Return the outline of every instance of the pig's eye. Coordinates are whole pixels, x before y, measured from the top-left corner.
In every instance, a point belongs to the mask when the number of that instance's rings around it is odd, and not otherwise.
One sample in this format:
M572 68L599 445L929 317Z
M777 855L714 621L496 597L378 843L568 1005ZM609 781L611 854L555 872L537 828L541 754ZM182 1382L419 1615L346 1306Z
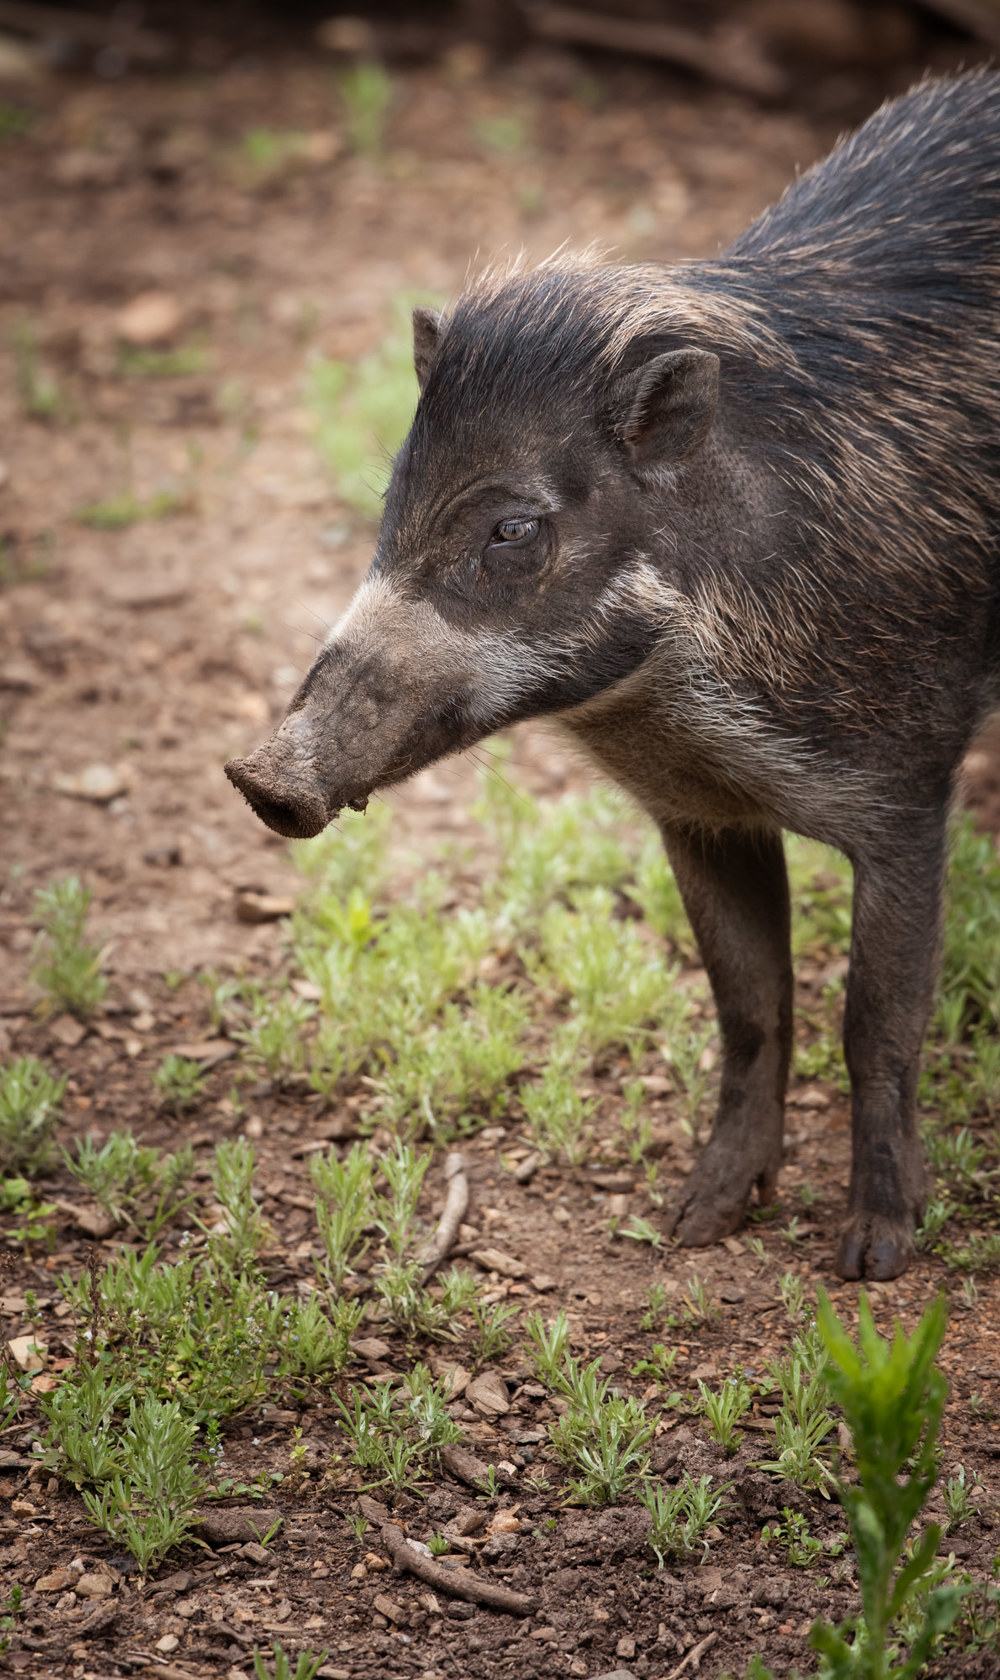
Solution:
M490 541L490 547L512 547L523 546L534 540L538 535L540 523L538 519L515 519L502 520L495 528Z

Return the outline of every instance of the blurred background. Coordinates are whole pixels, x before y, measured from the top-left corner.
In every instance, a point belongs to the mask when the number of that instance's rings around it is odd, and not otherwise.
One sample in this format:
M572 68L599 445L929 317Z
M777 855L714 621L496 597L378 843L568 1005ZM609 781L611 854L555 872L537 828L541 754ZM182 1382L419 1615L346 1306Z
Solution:
M112 965L126 974L273 957L276 928L237 921L233 905L246 887L281 896L290 879L282 850L252 819L222 778L221 763L267 734L369 560L387 463L415 402L407 317L414 301L453 297L470 269L501 253L599 241L623 260L676 262L716 252L845 130L921 76L988 60L1000 42L1000 5L989 0L853 1L474 0L333 10L319 1L46 5L0 0L0 806L3 810L0 1006L16 1013L32 938L27 922L32 889L58 872L78 871L94 889ZM401 822L461 834L473 774L461 764L426 772L397 797ZM530 786L557 791L580 773L546 737L528 730L516 740L515 763ZM987 747L970 761L970 786L988 816L999 782Z

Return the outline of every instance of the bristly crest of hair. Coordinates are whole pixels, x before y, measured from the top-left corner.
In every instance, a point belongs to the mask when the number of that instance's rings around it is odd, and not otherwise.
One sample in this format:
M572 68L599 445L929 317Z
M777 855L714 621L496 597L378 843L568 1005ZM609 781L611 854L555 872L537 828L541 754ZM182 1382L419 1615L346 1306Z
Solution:
M530 265L523 253L490 267L471 280L445 324L443 341L431 378L442 395L460 393L467 402L472 389L490 393L491 406L532 408L576 394L596 391L636 359L644 359L668 344L694 344L765 366L788 366L789 350L769 326L765 310L754 299L735 297L725 286L723 265L699 265L670 271L652 265L616 266L607 262L605 251L595 245L573 253L561 249L538 265Z

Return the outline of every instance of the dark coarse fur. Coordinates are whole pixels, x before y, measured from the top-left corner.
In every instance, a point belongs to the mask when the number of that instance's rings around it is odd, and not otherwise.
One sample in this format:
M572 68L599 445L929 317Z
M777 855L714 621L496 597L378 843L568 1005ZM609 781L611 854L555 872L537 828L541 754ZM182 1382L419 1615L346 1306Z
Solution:
M906 1264L924 1191L916 1122L916 1072L934 981L946 814L956 767L976 725L997 699L1000 454L1000 77L984 72L923 86L886 107L791 190L720 258L671 271L566 258L488 273L461 298L448 320L418 315L415 344L423 398L393 474L378 551L356 605L319 659L275 739L229 772L266 820L288 832L313 832L337 809L512 720L550 712L659 822L714 988L725 1051L714 1132L676 1210L682 1240L707 1243L737 1226L754 1186L767 1198L778 1175L792 1020L788 895L780 832L786 826L838 845L855 863L855 910L844 1041L852 1083L854 1152L849 1211L838 1263L845 1276L892 1276Z

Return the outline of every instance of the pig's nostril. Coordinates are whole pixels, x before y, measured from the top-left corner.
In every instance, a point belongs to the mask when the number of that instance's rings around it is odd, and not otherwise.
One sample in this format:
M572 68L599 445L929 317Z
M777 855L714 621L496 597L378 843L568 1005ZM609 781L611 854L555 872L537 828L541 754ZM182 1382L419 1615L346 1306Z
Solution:
M296 789L285 788L261 766L255 766L251 760L232 760L225 765L225 773L234 786L242 793L258 817L273 831L287 838L310 838L320 833L332 817L321 797Z

